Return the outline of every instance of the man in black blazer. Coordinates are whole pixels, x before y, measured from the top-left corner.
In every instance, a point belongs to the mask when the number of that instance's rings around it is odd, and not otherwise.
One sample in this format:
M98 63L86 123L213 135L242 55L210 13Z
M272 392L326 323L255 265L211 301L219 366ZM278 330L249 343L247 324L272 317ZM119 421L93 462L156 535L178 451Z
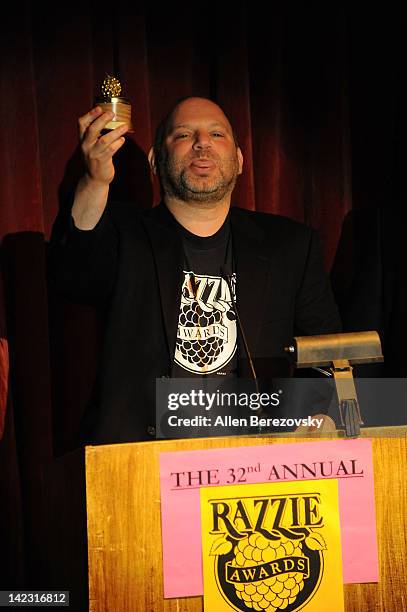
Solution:
M339 317L324 270L316 233L308 227L282 217L231 208L231 195L243 165L243 157L228 119L218 105L207 99L190 97L180 102L160 125L149 158L152 171L158 175L162 190L162 203L150 210L139 213L131 203L108 202L109 186L114 176L113 156L124 142L125 126L100 135L113 116L96 107L78 121L87 172L76 188L72 211L61 212L54 226L52 241L52 275L58 288L71 297L108 305L109 314L95 397L84 421L83 438L86 442L107 443L147 439L155 434L155 381L163 377L248 376L247 357L242 346L232 296L236 300L258 376L281 374L285 348L295 335L330 333L340 330ZM226 265L234 273L230 285L223 279L221 269Z

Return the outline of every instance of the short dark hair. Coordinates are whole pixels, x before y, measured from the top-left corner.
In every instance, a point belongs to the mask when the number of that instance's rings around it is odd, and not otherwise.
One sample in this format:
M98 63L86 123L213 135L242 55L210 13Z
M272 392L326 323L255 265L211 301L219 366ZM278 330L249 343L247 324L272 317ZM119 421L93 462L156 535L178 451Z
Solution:
M163 153L164 143L169 131L174 113L178 106L185 101L194 98L200 98L217 104L217 102L209 98L206 98L202 96L195 96L192 95L179 98L175 103L172 108L161 121L156 129L153 147L156 167L159 175L161 163L163 160ZM237 138L234 130L229 119L226 114L222 109L232 128L232 132L236 147L239 146Z

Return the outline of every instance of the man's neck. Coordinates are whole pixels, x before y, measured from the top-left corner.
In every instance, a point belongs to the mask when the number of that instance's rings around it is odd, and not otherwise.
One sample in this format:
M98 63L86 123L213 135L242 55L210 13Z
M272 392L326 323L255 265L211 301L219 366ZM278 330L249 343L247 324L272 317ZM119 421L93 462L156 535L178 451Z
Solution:
M230 196L223 200L215 203L187 202L172 198L165 197L164 201L167 207L178 222L186 229L197 236L206 237L215 234L222 226L228 214L230 207Z

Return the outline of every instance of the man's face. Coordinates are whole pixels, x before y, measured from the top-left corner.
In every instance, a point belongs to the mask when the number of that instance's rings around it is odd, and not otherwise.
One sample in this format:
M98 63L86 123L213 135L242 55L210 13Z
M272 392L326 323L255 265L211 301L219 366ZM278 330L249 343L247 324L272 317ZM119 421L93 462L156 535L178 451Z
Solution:
M243 159L240 150L235 143L231 126L220 107L210 101L198 98L192 98L180 104L174 112L169 132L166 137L164 153L160 168L160 178L165 193L184 201L208 203L216 203L232 192L238 175L242 170Z

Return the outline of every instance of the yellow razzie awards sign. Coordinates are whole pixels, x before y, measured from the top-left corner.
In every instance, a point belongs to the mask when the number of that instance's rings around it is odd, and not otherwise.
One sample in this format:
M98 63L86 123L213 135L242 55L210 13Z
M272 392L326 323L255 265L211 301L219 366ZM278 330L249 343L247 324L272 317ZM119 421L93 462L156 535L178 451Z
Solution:
M337 479L316 480L204 488L200 489L204 586L204 608L206 612L256 611L325 612L332 610L339 612L344 611L343 594L342 565Z

